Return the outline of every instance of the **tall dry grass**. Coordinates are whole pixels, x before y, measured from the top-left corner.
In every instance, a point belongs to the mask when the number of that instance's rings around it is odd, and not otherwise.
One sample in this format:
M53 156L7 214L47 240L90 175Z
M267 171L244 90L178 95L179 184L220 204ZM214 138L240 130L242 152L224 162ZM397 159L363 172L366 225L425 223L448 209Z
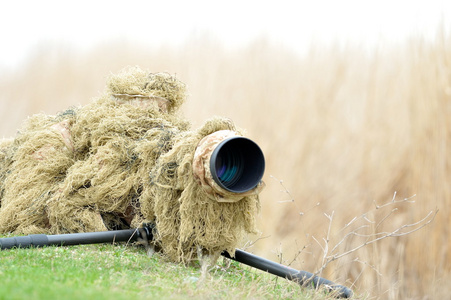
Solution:
M27 116L41 111L52 114L69 106L86 103L103 90L105 77L127 65L138 65L149 70L173 72L188 85L191 95L183 113L196 127L213 115L229 116L262 147L267 160L266 189L262 194L261 235L251 249L258 254L309 271L319 270L324 263L325 252L337 244L339 253L348 251L383 232L390 232L406 224L413 224L437 209L438 213L432 223L411 234L385 238L353 252L349 255L328 264L321 275L353 287L357 292L386 299L439 298L451 294L451 289L447 283L451 278L450 230L451 224L451 151L451 37L440 32L434 42L426 42L417 37L398 45L381 45L372 51L351 45L312 46L306 55L301 56L262 39L240 49L230 50L208 37L193 38L181 47L148 47L133 42L115 41L84 52L59 44L45 45L35 51L23 66L13 71L4 71L0 79L0 135L11 137ZM389 204L377 210L375 204ZM390 203L396 191L395 203ZM408 201L400 200L414 196Z

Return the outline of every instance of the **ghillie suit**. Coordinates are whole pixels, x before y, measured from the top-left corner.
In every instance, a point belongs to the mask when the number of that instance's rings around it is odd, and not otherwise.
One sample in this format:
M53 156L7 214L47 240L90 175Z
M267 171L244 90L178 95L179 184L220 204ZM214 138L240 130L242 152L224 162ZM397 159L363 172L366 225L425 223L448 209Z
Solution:
M147 73L138 68L129 68L110 78L106 93L88 105L69 109L55 116L35 115L27 120L14 140L5 140L0 143L0 233L14 233L18 234L47 233L53 234L98 231L137 227L143 222L152 222L157 226L153 243L172 261L188 261L197 257L199 249L210 255L218 255L223 249L233 255L235 249L245 234L256 232L255 217L259 208L258 194L263 184L243 194L220 192L206 178L208 171L203 169L202 147L197 147L212 134L219 131L219 135L240 135L229 119L215 118L209 120L198 130L190 130L190 124L176 114L186 97L185 85L173 76L165 73Z

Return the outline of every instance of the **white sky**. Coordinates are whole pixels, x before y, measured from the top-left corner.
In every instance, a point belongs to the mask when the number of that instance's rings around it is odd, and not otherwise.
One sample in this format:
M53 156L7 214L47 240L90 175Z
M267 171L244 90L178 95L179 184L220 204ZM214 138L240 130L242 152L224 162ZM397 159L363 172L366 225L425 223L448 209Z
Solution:
M393 41L403 39L413 34L418 34L433 37L442 21L448 31L451 23L451 0L370 0L329 0L291 1L285 0L267 1L225 0L221 1L193 0L146 0L109 1L103 0L83 0L75 1L53 0L0 0L0 68L5 67L12 68L23 60L37 44L52 41L59 41L79 46L90 47L112 38L138 39L143 43L147 42L152 45L181 43L192 35L207 32L226 46L242 45L262 36L267 36L273 41L300 51L307 48L311 40L325 42L334 41L348 41L371 45L380 40Z

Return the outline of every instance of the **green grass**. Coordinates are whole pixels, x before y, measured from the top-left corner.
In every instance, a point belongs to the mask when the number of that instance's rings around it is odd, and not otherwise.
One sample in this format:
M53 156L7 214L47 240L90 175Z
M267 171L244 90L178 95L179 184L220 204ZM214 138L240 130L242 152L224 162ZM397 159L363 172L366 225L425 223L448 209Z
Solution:
M296 284L235 262L226 267L221 258L212 271L209 278L201 282L199 279L200 269L198 265L188 266L169 262L157 254L150 258L143 249L132 246L103 244L105 245L87 245L68 247L49 247L37 249L16 249L0 251L0 299L129 299L134 296L140 299L289 299L327 299L320 293L302 288Z

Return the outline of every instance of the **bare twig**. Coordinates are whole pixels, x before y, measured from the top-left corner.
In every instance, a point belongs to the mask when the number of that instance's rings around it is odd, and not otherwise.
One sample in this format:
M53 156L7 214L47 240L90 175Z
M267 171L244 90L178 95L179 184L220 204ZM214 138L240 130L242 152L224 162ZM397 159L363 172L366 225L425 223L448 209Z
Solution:
M283 183L283 180L280 180L275 177L276 176L270 175L270 178L272 178L278 181L281 186L282 186L283 190L280 191L284 192L289 195L289 200L284 200L278 201L279 203L290 202L294 202L294 198L290 192Z
M366 246L377 242L383 239L391 237L400 237L410 234L419 230L431 223L434 219L438 212L438 210L430 211L425 217L418 221L413 223L403 225L391 231L387 231L377 232L377 229L381 227L392 216L398 211L398 208L393 208L388 214L384 216L379 222L373 221L368 218L366 213L361 215L360 217L355 217L343 227L340 231L342 231L346 228L350 228L351 224L357 223L357 220L361 219L370 224L375 224L374 227L375 232L368 234L360 233L361 230L371 228L368 224L361 225L346 234L331 250L329 246L331 225L333 217L333 211L331 215L324 214L329 221L329 227L325 238L323 238L323 243L321 243L314 237L312 237L321 248L324 254L322 260L322 265L315 274L320 274L326 267L330 263L345 256L349 255ZM345 243L351 236L363 237L367 239L365 241L349 250L342 253L336 253L339 247ZM376 205L376 209L380 209L394 204L407 202L412 203L411 199L414 197L405 198L399 201L395 199L396 194L395 192L393 199L388 203L381 205ZM353 260L361 263L363 263L359 260ZM368 263L367 265L371 267Z
M415 193L413 196L399 200L395 200L397 192L395 191L391 202L386 203L382 205L377 205L375 201L373 201L374 204L377 210L378 209L397 203L401 203L405 202L414 203L416 202L411 200L411 199L417 196L416 195Z
M252 247L259 241L263 239L269 238L270 236L269 234L268 236L260 237L256 239L253 241L247 241L243 247L243 250L246 250Z
M308 245L304 245L302 249L298 250L298 252L296 253L291 261L292 262L287 263L287 266L291 266L296 260L301 253L308 247ZM297 242L296 240L296 244L297 246Z

